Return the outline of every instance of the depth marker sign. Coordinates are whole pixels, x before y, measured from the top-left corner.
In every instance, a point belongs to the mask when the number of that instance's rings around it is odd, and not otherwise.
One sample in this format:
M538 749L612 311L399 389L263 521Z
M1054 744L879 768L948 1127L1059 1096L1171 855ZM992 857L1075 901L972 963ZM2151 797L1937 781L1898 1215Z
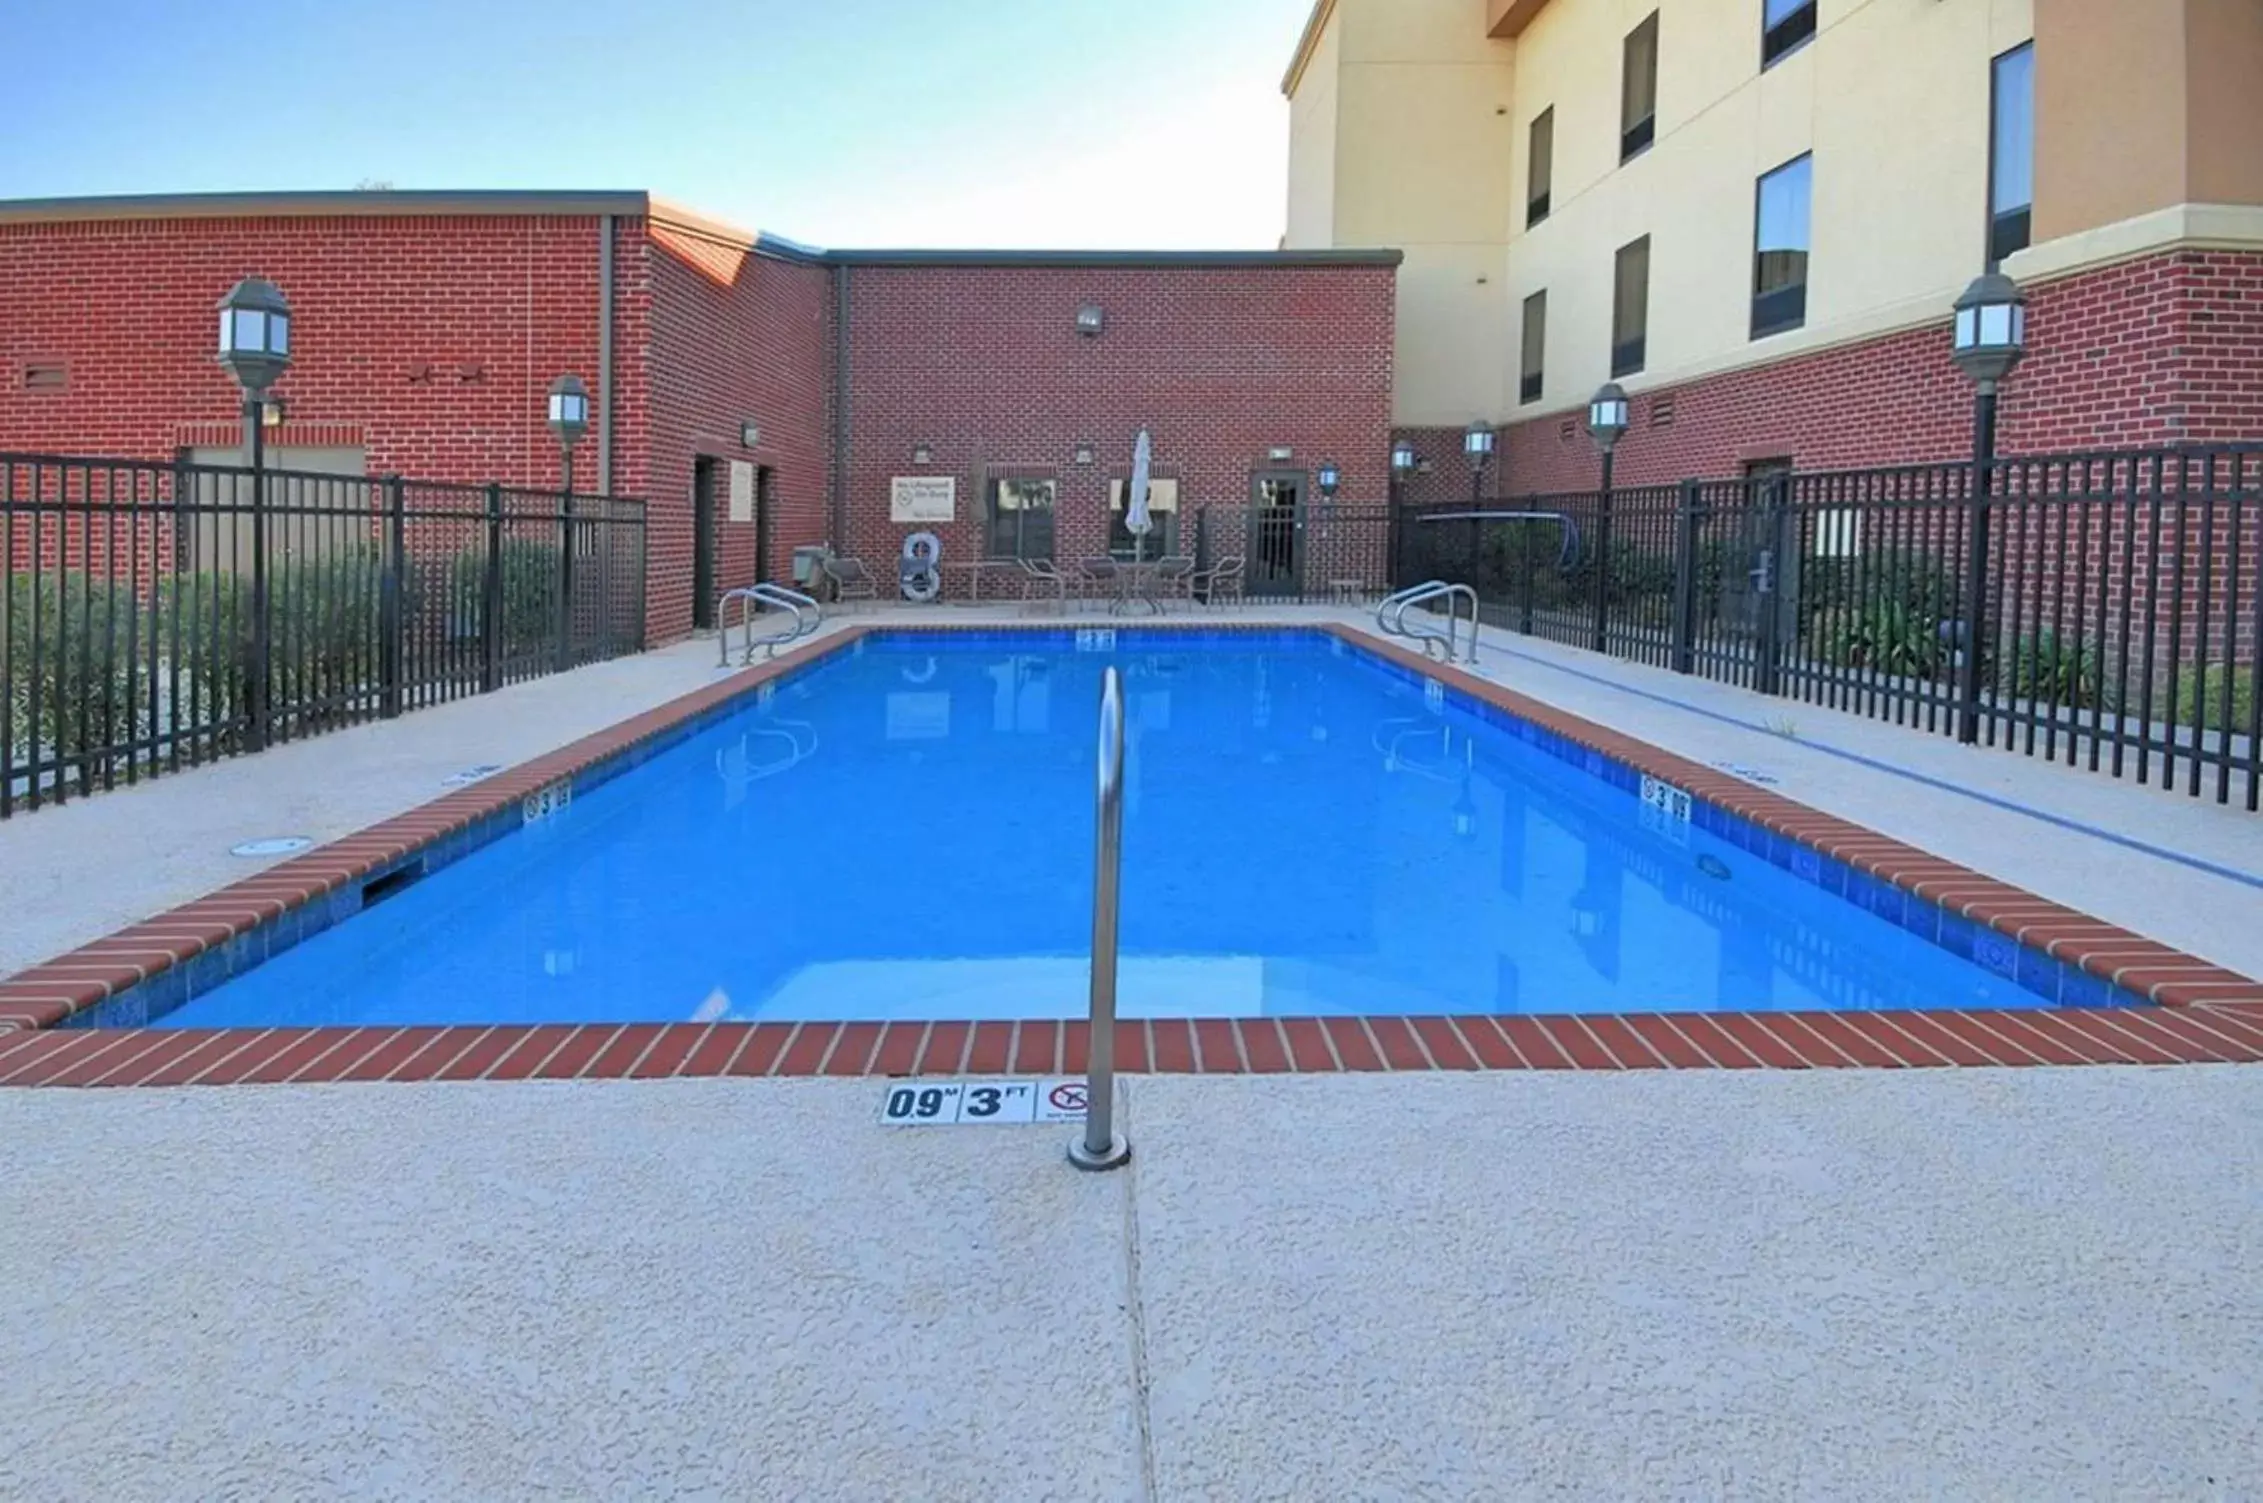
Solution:
M1085 1114L1085 1083L1080 1080L1004 1080L898 1081L890 1083L883 1096L879 1120L884 1126L923 1126L1082 1121Z

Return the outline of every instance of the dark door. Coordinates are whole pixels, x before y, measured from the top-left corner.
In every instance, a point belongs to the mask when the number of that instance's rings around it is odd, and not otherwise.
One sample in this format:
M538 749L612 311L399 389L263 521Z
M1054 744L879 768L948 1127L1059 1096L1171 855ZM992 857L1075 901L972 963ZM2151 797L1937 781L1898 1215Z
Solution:
M1280 597L1300 594L1303 590L1305 523L1303 504L1308 479L1301 470L1263 470L1252 473L1248 529L1247 592L1253 596Z
M774 505L773 490L774 472L771 466L762 466L757 469L755 500L755 582L766 582L773 579L771 553Z
M693 479L693 528L694 536L692 617L695 630L712 629L716 626L716 490L718 463L713 458L701 457L695 460Z

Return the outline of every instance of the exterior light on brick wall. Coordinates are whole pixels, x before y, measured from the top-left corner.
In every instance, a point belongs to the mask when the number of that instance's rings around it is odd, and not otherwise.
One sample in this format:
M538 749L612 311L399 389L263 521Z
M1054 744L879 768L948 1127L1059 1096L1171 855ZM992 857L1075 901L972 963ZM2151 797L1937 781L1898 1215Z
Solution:
M1100 334L1104 326L1104 316L1102 308L1096 304L1085 304L1077 310L1075 326L1079 334L1088 337L1094 337Z
M1609 647L1608 616L1611 576L1613 505L1613 471L1616 445L1630 427L1630 405L1625 391L1614 381L1597 390L1588 409L1587 426L1601 453L1597 515L1596 560L1591 647L1601 653Z
M1470 463L1472 475L1472 502L1482 501L1484 471L1495 450L1497 440L1494 428L1481 420L1471 422L1464 434L1464 449Z
M931 463L933 456L932 446L922 443L914 446L911 456L912 462L916 465L925 465Z
M571 463L571 453L587 429L589 400L585 386L578 377L570 374L557 378L549 389L547 422L566 452L567 462Z
M264 465L267 390L288 368L291 353L289 304L279 288L262 278L244 278L219 304L220 324L217 359L233 374L241 389L245 448L251 472L251 508L254 533L250 607L252 670L248 682L246 748L254 752L265 749L270 735L270 666L271 634L267 574L268 546Z
M1607 384L1591 399L1587 424L1590 433L1607 459L1630 425L1630 405L1626 394L1616 382Z
M752 449L758 446L760 439L760 429L758 424L751 420L746 420L741 423L740 434L741 448Z
M264 425L271 428L280 427L287 418L287 403L280 397L269 397L262 402L261 417Z
M1999 273L1988 273L1974 280L1954 304L1953 357L1958 367L1986 392L2008 376L2025 355L2025 298L2017 283Z
M1096 459L1096 447L1090 443L1079 443L1073 449L1073 462L1079 466L1088 466L1094 463Z
M1990 641L1987 608L1989 553L1989 499L1993 489L1999 384L2018 366L2025 353L2025 298L2016 281L1992 271L1974 280L1954 304L1952 346L1954 363L1975 383L1974 450L1965 552L1964 619L1958 626L1958 737L1965 745L1978 743L1983 650Z
M234 375L250 403L256 403L289 366L291 313L286 299L278 286L261 278L246 278L238 283L221 302L218 359Z
M1341 482L1340 468L1334 463L1324 461L1318 468L1316 475L1317 485L1324 500L1333 500L1340 488Z
M1277 445L1269 448L1267 452L1269 461L1275 463L1286 463L1293 459L1293 447L1284 445Z

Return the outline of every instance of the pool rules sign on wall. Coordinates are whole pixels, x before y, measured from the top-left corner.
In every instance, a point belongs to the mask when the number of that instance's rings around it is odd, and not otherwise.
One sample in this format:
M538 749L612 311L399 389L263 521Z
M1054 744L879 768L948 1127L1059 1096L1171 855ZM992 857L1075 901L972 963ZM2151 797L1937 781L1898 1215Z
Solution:
M880 1122L889 1126L924 1126L1083 1121L1085 1111L1087 1083L1080 1079L1033 1080L892 1081L883 1095Z

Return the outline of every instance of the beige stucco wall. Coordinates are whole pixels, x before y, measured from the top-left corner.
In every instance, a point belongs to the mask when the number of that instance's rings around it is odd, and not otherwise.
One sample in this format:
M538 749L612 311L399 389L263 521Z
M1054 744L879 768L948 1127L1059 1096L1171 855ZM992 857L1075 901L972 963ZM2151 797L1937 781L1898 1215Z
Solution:
M1520 416L1577 406L1608 377L1612 259L1617 247L1648 232L1652 238L1647 367L1629 386L1658 384L1938 315L1983 264L1990 59L2032 35L2029 0L1823 0L1815 42L1759 73L1757 5L1750 0L1684 0L1661 11L1657 140L1649 152L1622 167L1618 162L1621 39L1656 7L1655 0L1559 0L1538 12L1515 46L1518 129L1549 104L1556 108L1552 217L1510 242L1508 302L1545 287L1550 301L1546 393ZM1757 342L1748 338L1756 179L1806 151L1814 154L1808 318L1804 329ZM1519 144L1513 198L1523 203L1525 168ZM1502 351L1505 370L1517 361L1513 346Z
M1500 411L1509 314L1504 289L1515 118L1511 50L1486 38L1481 0L1337 0L1341 37L1334 231L1338 245L1386 245L1401 248L1396 420L1408 425L1461 424Z
M1304 63L1290 98L1290 138L1287 210L1283 246L1288 249L1330 248L1338 244L1334 234L1336 154L1339 97L1338 82L1341 28L1335 15L1330 14Z
M2207 204L2263 205L2263 4L2257 0L2187 0L2187 130L2189 165L2188 201Z

